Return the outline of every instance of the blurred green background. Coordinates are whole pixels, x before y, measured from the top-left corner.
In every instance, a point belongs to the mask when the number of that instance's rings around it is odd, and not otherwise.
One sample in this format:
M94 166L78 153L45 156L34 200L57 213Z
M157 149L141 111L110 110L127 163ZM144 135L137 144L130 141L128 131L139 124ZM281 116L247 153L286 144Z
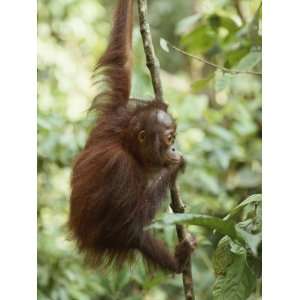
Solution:
M221 217L248 196L261 191L261 77L252 75L232 75L223 73L171 50L167 52L160 47L160 38L165 39L190 53L203 57L228 68L261 71L261 19L260 2L255 0L149 0L149 16L157 54L161 64L165 96L178 123L178 146L184 154L188 163L186 171L179 179L182 197L189 212L206 214ZM105 48L111 24L112 9L117 2L109 0L38 0L38 300L110 300L146 300L183 299L181 277L159 274L147 274L141 262L117 273L103 273L88 269L83 263L72 242L68 239L66 225L69 201L70 167L74 158L83 146L93 122L93 116L87 112L94 94L91 78L91 71L97 59ZM189 227L199 241L199 245L193 257L193 268L196 298L203 300L212 299L212 290L215 278L212 262L212 255L221 236L199 227ZM135 25L134 36L134 76L132 93L134 97L151 98L152 88L145 62L139 30ZM157 232L172 248L176 243L176 236L173 227ZM166 210L169 198L164 205Z

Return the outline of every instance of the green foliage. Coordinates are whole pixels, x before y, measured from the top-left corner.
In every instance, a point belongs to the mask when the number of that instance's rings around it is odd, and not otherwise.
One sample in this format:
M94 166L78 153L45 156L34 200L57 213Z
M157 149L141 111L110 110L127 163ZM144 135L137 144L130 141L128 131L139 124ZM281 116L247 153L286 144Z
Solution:
M246 22L242 22L232 0L197 0L189 1L174 0L170 1L149 1L150 20L153 31L155 47L163 70L162 75L165 94L173 114L178 122L178 146L185 155L187 162L186 172L180 178L181 196L187 206L188 214L181 216L174 215L161 217L162 222L155 225L157 234L173 249L177 241L173 223L180 222L194 225L187 225L200 242L193 256L193 268L195 292L198 300L256 298L260 293L259 283L261 264L261 205L260 196L253 196L242 202L247 196L261 193L261 83L259 77L250 75L230 75L176 53L161 41L162 50L159 46L159 41L164 39L192 54L201 56L219 65L234 69L260 71L261 65L261 38L260 31L261 13L258 1L240 0ZM181 276L174 277L159 273L148 274L139 258L132 268L126 267L118 272L91 270L85 266L68 234L66 226L68 210L70 172L73 159L83 146L93 122L93 115L87 112L95 91L90 76L96 60L107 44L112 11L115 1L93 0L38 0L38 225L38 300L97 300L149 300L183 299ZM153 93L145 63L139 32L136 28L134 35L134 73L132 96L148 97Z
M226 270L225 275L218 276L215 284L213 292L214 300L225 300L229 299L236 300L242 300L246 299L250 296L254 289L256 284L256 278L252 270L248 267L245 253L241 253L239 254L233 255L233 261Z
M244 222L239 224L235 224L231 219L231 217L248 205L255 203L259 208L261 205L261 195L253 195L244 201L236 207L223 219L215 217L205 215L193 214L165 214L163 218L158 221L153 225L148 227L151 228L162 229L169 225L179 224L194 225L203 226L213 230L217 231L222 234L228 236L232 239L240 243L244 246L249 248L256 257L257 254L257 248L261 242L261 232L257 232L254 234L252 234L243 229L246 221L247 229L249 226L248 221L251 221L251 219L247 220ZM260 230L261 228L261 221L260 216L258 217L260 221L256 221L257 214L255 210L255 220L253 220L253 224L254 223L260 222Z
M254 292L255 288L259 289L259 279L261 276L261 226L260 228L256 226L257 222L261 221L261 201L252 206L250 209L253 213L251 218L247 218L238 224L241 228L245 226L249 232L244 231L243 235L246 242L246 248L228 236L223 237L219 242L214 255L214 267L216 275L216 280L213 292L214 300L229 299L243 300L248 298ZM246 200L234 210L234 214L239 210L254 203L255 198L258 199L260 195L256 195Z
M243 300L248 298L254 290L256 286L256 281L261 276L260 273L256 275L254 271L258 261L261 261L261 251L259 254L257 249L261 248L261 226L256 225L261 223L261 195L253 195L245 200L231 211L229 215L223 219L209 216L190 214L167 214L152 227L159 229L172 224L181 224L203 226L210 229L214 229L223 235L218 244L213 257L213 265L216 276L216 280L213 292L214 300L225 300L230 299ZM240 223L236 224L229 219L242 210L248 211ZM246 256L251 256L253 267L248 261Z

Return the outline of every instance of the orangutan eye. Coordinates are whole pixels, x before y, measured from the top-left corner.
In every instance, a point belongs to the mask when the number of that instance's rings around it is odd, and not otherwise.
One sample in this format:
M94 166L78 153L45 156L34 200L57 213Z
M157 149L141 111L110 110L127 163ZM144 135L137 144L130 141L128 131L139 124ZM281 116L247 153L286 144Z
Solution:
M174 140L174 138L172 134L170 134L167 136L166 143L168 146L172 144L173 144Z

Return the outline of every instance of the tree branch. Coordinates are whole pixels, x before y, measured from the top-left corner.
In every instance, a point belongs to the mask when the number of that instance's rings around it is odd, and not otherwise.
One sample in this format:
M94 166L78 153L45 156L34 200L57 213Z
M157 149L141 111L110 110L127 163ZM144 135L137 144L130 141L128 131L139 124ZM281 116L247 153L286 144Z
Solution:
M160 75L160 65L155 53L152 40L149 23L147 21L147 0L138 0L138 6L140 25L140 29L143 41L144 49L146 57L146 63L151 75L152 84L154 89L155 97L158 100L163 101L163 93L161 80ZM191 264L191 257L187 257L187 262L184 268L183 273L183 283L185 296L186 300L193 300L195 299L193 287L193 282ZM180 197L178 188L175 181L170 187L171 199L171 206L172 210L176 213L184 213L185 209ZM176 225L177 235L180 242L187 237L188 233L182 225Z
M247 74L251 75L262 76L262 73L260 72L250 71L246 71L231 69L218 65L205 59L201 57L196 56L185 51L171 44L170 42L166 41L166 42L171 48L180 53L184 55L194 59L202 62L203 63L220 70L224 72L229 73L234 75L241 74Z
M155 54L149 23L147 21L147 0L141 0L143 1L138 0L138 8L139 12L140 28L141 34L143 41L144 49L146 57L146 63L149 70L151 74L152 83L154 90L155 96L157 100L163 101L163 93L161 81L160 76L160 65L158 60Z

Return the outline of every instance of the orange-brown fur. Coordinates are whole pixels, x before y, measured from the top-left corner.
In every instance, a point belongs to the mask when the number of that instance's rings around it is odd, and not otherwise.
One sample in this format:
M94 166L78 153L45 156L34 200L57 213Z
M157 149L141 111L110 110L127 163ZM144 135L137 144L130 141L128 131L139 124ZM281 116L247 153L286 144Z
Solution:
M71 200L69 226L73 236L88 262L95 266L122 266L125 261L132 261L137 251L141 252L149 264L173 272L180 272L185 258L191 250L186 243L180 244L174 256L168 251L162 242L154 239L148 231L144 231L144 226L149 225L161 203L171 179L181 167L177 165L167 167L161 166L155 166L150 157L146 158L138 150L137 132L141 129L158 130L160 125L156 124L152 112L158 110L167 111L167 107L163 102L153 100L146 105L129 108L128 103L130 94L131 78L131 47L133 15L133 0L119 0L115 15L109 44L105 52L98 62L95 74L101 73L106 89L97 96L94 102L94 107L99 113L95 127L91 132L86 145L75 161L73 168L71 184Z

